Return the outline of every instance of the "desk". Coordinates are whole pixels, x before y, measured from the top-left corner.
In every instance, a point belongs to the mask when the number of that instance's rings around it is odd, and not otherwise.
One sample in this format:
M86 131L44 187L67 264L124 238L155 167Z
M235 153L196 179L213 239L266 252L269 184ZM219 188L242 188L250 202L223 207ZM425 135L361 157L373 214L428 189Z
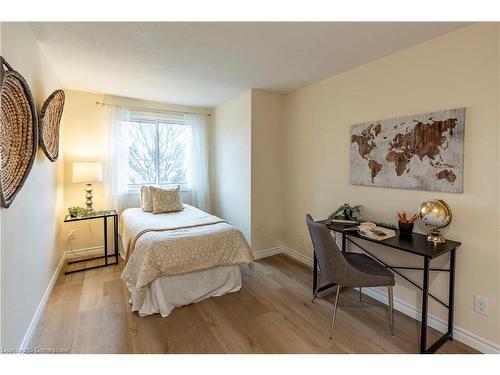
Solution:
M104 213L99 215L80 217L76 217L66 216L64 222L72 222L84 220L100 219L101 217L103 220L104 242L104 255L95 257L89 258L80 259L68 262L68 264L72 264L91 260L100 259L104 259L104 264L68 271L64 274L68 274L97 268L106 267L110 265L115 265L119 263L118 258L118 213L114 210L109 210ZM113 217L113 229L114 251L112 254L108 255L108 246L107 242L108 236L107 226L109 217ZM108 261L108 257L114 257L115 261L111 263Z
M456 249L462 244L459 242L448 240L443 244L436 244L426 241L426 236L422 234L413 233L411 237L395 237L381 241L371 239L360 236L357 231L349 231L345 229L353 226L350 224L342 224L334 223L327 226L330 230L341 234L342 238L342 251L346 252L346 243L350 242L365 252L373 258L422 291L421 333L420 342L420 353L433 353L448 340L453 340L453 318L454 296L455 256ZM419 256L423 258L423 267L409 267L389 265L374 255L358 243L352 240L356 238L375 243ZM448 309L448 331L427 349L427 334L428 302L429 296ZM449 272L449 294L448 303L444 302L429 292L429 271ZM430 268L430 260L450 252L450 269L434 268ZM399 270L423 270L423 285L421 286L403 274ZM317 283L317 272L318 272L316 256L314 254L313 281L313 294L316 289ZM328 284L318 289L318 291L322 291L332 287L335 284ZM320 221L321 224L326 221Z

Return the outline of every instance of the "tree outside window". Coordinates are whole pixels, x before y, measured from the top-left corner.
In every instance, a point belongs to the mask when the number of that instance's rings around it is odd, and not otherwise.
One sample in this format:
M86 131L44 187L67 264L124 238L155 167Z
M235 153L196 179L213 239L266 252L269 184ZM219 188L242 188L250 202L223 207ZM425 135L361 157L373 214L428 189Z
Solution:
M128 157L128 177L129 185L151 184L166 185L180 185L186 187L190 185L191 169L191 127L182 123L173 123L161 121L151 121L132 121L127 123L127 135L130 143Z

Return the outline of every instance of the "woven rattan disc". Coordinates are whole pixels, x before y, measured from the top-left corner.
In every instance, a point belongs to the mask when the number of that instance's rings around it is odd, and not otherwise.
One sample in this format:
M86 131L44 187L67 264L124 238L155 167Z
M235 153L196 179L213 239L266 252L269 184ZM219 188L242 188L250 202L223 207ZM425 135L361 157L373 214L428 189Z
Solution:
M60 122L63 111L65 96L64 91L60 90L56 90L46 100L43 105L39 119L39 136L40 146L50 161L54 161L58 158L59 144L59 132Z
M32 167L38 145L36 119L36 112L29 87L25 80L18 72L14 71L0 58L1 69L0 74L1 85L0 90L0 184L0 199L2 206L7 208L22 187Z

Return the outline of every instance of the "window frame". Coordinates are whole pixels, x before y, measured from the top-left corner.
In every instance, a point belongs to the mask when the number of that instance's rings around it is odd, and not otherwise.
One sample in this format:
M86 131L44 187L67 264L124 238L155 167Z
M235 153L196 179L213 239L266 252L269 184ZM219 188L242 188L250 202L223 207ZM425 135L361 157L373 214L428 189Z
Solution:
M180 191L189 192L193 189L189 182L170 184L160 183L159 178L159 169L160 164L159 155L159 145L160 141L159 136L160 123L171 125L179 125L193 127L185 121L180 119L162 119L161 116L154 118L147 118L135 115L130 118L127 122L134 123L147 123L155 125L155 154L154 158L155 172L155 183L141 183L135 184L131 183L127 183L127 190L129 194L139 192L141 186L157 186L165 188L174 188L179 187ZM191 130L191 137L192 135L192 128Z

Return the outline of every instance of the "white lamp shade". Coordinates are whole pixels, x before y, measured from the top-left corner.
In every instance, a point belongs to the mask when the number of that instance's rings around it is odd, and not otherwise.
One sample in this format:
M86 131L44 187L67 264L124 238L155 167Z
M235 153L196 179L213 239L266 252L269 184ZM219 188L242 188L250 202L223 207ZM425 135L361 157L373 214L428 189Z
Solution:
M102 182L102 163L98 162L73 162L73 174L72 183L81 183Z

